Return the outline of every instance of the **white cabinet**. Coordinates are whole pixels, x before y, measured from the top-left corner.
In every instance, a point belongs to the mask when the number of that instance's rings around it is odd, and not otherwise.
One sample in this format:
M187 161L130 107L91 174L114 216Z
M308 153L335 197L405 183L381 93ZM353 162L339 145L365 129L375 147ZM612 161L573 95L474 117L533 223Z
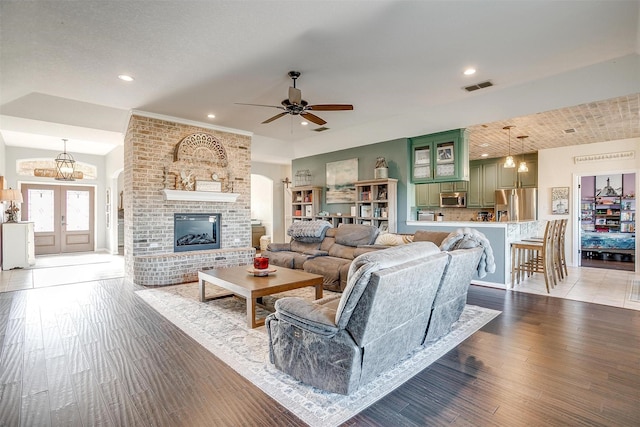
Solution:
M35 264L34 228L34 224L30 222L22 223L6 223L2 224L2 269L7 270L15 268L26 268Z

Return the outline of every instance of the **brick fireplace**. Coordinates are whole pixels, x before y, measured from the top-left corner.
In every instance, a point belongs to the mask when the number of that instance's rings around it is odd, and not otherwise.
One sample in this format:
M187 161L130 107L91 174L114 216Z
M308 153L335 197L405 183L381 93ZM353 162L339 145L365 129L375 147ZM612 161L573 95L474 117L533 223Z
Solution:
M123 203L124 207L124 253L126 278L134 283L147 286L160 286L196 281L198 269L250 264L256 251L251 246L250 203L250 159L251 135L202 127L172 119L136 112L131 116L125 138L124 181ZM174 213L200 214L213 212L220 213L220 248L189 252L174 252ZM200 149L190 158L177 158L176 146L187 136L205 134L218 146L218 153ZM212 181L214 174L224 188L221 193L193 191L186 191L181 178L191 174L191 182ZM216 161L215 155L227 157L222 161Z

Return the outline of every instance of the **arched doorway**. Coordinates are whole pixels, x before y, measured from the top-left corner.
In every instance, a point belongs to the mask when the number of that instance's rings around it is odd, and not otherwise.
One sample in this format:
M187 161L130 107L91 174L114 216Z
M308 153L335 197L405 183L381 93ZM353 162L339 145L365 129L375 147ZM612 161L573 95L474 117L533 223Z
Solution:
M264 227L264 234L273 239L274 212L273 199L273 180L262 175L255 174L251 174L251 212L252 226L257 227ZM255 242L252 243L255 247Z

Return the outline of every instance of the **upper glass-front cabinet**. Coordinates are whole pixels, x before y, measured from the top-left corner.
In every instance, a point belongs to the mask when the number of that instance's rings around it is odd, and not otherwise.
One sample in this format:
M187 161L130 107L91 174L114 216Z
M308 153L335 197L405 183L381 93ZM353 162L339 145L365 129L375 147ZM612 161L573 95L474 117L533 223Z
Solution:
M464 129L443 132L411 138L411 160L412 182L419 183L456 181L469 180L469 163L468 132Z

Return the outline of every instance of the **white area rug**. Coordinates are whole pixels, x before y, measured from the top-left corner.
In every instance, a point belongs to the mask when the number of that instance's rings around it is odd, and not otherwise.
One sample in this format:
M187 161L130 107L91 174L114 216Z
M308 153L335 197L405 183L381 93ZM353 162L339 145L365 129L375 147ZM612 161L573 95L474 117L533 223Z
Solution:
M274 368L269 362L267 333L264 326L250 330L246 325L246 313L244 300L236 298L225 298L202 303L198 301L198 283L183 285L137 291L136 293L160 313L231 367L312 427L319 426L325 427L337 425L349 419L396 388L448 352L499 314L498 311L467 305L460 319L454 326L452 332L435 343L417 351L401 361L393 368L349 396L328 393L300 383ZM312 299L314 289L307 288L286 293L287 296L295 295ZM223 290L207 285L207 297ZM274 298L265 299L266 306L274 303Z

